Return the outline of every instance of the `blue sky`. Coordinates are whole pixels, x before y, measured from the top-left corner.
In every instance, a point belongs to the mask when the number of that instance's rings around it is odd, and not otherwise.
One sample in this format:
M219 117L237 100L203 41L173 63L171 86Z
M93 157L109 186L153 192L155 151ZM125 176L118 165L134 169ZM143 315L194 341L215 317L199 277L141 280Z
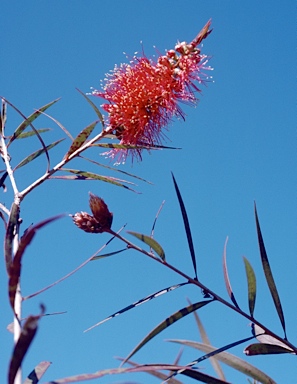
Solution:
M51 100L62 97L48 112L63 124L74 136L97 117L75 88L89 93L90 87L100 88L100 79L117 64L127 61L123 52L131 55L143 49L148 56L173 48L177 40L191 41L208 20L212 19L213 32L204 43L203 53L210 55L214 81L203 88L198 108L183 106L187 122L175 121L169 126L166 145L183 148L176 151L161 151L143 155L142 163L127 164L119 168L151 181L153 185L138 183L136 194L105 183L55 180L48 181L24 200L22 208L23 230L29 225L61 212L73 213L88 209L88 191L101 196L114 214L113 230L117 229L127 222L127 229L148 234L162 201L166 202L156 226L155 237L165 249L169 263L192 275L191 263L180 213L170 174L174 173L187 208L197 255L198 274L203 283L227 298L223 280L222 255L225 238L229 235L228 264L231 281L238 301L247 309L247 292L242 255L247 256L257 274L258 292L255 317L280 335L281 328L266 285L260 263L252 206L256 200L266 247L284 309L289 340L296 343L295 281L296 277L296 53L296 2L178 1L64 1L35 1L4 3L1 7L1 38L0 93L27 115ZM202 299L200 291L191 287L185 287L141 306L85 334L83 330L117 310L159 289L181 282L180 278L151 260L131 251L89 264L74 276L43 294L24 303L23 314L37 313L41 302L45 304L48 312L68 311L65 315L42 318L38 334L25 360L23 373L28 373L39 361L47 360L53 363L43 381L117 366L114 356L126 356L151 329L170 314L185 306L187 296L194 302ZM90 235L76 229L69 218L65 218L41 230L23 258L22 293L28 295L61 277L89 257L109 239L107 235ZM213 344L218 347L249 335L248 321L217 304L201 309L200 315ZM133 359L140 363L173 362L180 347L168 345L163 339L174 338L200 340L193 318L189 316L173 326L144 347ZM12 340L5 328L12 318L7 298L6 271L0 271L1 339L0 381L5 383L7 366L12 347ZM274 356L246 359L269 374L277 382L292 382L297 373L294 356ZM46 159L39 159L15 173L20 190L46 171ZM13 164L40 147L36 139L26 140L10 148ZM49 119L41 118L37 126L55 128L43 138L48 144L63 136L63 132ZM51 153L51 165L57 164L71 144L67 139ZM6 135L11 134L21 120L10 108ZM86 163L75 161L72 167L115 176ZM227 378L230 382L247 383L246 378L226 367ZM128 377L130 381L152 384L154 379L146 375ZM200 355L194 350L186 349L181 362L186 363ZM12 195L10 186L0 201L11 206ZM106 383L118 382L127 378L110 377L99 381ZM97 161L106 162L95 149L90 155ZM242 346L230 351L244 358ZM120 249L121 244L113 242L108 250ZM207 372L213 373L205 361L201 367ZM103 102L95 97L94 102L99 106ZM190 379L179 378L187 384Z

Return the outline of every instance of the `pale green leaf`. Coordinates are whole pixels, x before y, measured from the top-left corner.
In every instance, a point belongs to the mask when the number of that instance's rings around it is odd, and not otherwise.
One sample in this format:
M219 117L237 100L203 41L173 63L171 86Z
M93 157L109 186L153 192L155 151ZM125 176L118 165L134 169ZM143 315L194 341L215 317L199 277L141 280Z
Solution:
M158 254L163 261L165 261L165 253L163 249L158 242L149 236L135 232L131 231L126 231L130 234L134 236L148 245Z

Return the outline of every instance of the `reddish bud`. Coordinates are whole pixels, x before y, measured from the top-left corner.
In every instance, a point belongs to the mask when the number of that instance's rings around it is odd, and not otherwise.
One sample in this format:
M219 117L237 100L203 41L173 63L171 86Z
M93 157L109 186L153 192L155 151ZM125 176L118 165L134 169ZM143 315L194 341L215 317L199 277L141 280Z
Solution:
M89 204L92 212L94 216L91 215L86 212L79 212L74 215L73 218L74 223L81 229L89 233L102 233L108 231L111 227L113 218L113 214L109 211L107 206L103 200L97 196L90 193L90 197Z
M104 200L95 195L89 192L90 196L89 203L90 207L95 219L100 223L103 228L105 228L110 229L112 222L113 218L113 214L109 211L107 206L104 201Z

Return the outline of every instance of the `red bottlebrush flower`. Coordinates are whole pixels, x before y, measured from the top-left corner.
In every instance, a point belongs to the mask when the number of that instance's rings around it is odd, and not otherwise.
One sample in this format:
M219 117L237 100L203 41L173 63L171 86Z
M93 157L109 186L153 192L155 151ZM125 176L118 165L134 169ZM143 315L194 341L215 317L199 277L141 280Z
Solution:
M207 56L201 54L197 46L210 32L210 21L204 28L190 44L182 43L177 44L174 50L168 51L166 55L159 57L157 61L150 60L145 57L134 57L129 64L123 64L119 67L116 66L112 73L108 75L102 91L94 90L92 94L103 98L109 103L103 104L103 108L108 114L107 126L117 137L122 145L153 147L162 143L162 129L176 116L185 117L177 103L181 101L195 104L197 100L194 91L200 91L194 82L203 83L208 78L202 71L211 68L206 66L207 62ZM107 153L113 158L117 158L118 162L124 162L130 150L137 159L141 159L141 148L134 149L114 149Z
M85 212L79 212L74 215L73 218L74 223L81 229L89 233L102 233L108 231L111 227L113 218L113 214L109 211L107 206L103 200L97 196L90 193L90 197L89 204L92 212L94 216L91 215Z

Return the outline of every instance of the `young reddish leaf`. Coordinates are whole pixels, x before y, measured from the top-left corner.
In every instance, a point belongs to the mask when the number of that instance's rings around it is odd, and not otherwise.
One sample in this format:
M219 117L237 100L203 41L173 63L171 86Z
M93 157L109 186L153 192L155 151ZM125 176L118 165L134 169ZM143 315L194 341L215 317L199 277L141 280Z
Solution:
M99 175L91 172L87 172L85 171L72 169L62 168L61 171L69 172L75 174L75 176L52 176L49 178L55 178L73 180L98 180L102 181L118 186L122 187L129 190L137 193L136 191L121 183L126 183L130 184L135 185L134 183L123 180L116 178L104 176Z
M286 332L285 321L281 303L278 292L276 287L270 266L263 239L257 213L256 204L254 206L256 225L261 260L266 280L276 309L286 337Z
M59 99L57 99L53 101L40 108L23 121L17 128L11 137L8 143L8 146L30 125L35 119L41 115L41 113L48 109L51 106L56 103Z
M8 374L8 384L14 384L14 380L18 370L21 366L24 357L36 333L38 325L38 321L44 312L45 309L43 305L41 308L41 314L36 316L29 316L25 323L23 327L19 338L15 346L10 362Z
M43 361L38 364L25 380L23 383L24 384L37 384L42 377L45 373L51 364L51 362Z
M65 215L63 213L62 215L58 215L51 218L45 220L27 229L26 231L20 240L18 248L16 253L9 267L9 297L10 305L14 311L14 304L16 292L21 272L21 260L26 248L31 242L37 231L37 230L55 220L60 218Z
M177 365L165 364L146 364L144 365L139 365L135 367L107 369L93 373L89 373L81 374L70 377L59 379L54 380L44 384L62 384L78 382L100 378L109 375L122 374L126 373L147 372L153 372L162 370L175 371L183 370L182 374L196 379L209 384L231 384L228 382L222 381L187 367Z
M251 265L248 260L244 257L245 270L246 272L248 287L248 296L249 308L251 317L253 317L254 310L255 306L256 296L256 279L254 271Z
M186 282L168 287L149 295L144 298L137 301L122 309L121 310L114 313L103 320L97 323L86 330L84 332L90 331L92 329L115 317L125 312L149 301L164 294L172 291L182 286L189 284L189 282Z
M155 377L163 381L164 383L168 376L165 374L158 371L149 371L147 373ZM176 379L173 378L165 382L167 383L168 381L168 384L183 384L182 382ZM134 367L139 367L140 365L130 360L125 363L128 364ZM123 361L123 359L121 358L117 358L118 360ZM174 365L177 365L179 363L174 363Z
M292 350L282 347L278 345L269 344L261 343L256 343L248 346L244 349L244 353L249 356L261 355L272 354L276 354L293 353Z
M14 169L14 171L24 166L30 162L34 160L38 157L44 153L45 153L57 145L61 142L64 141L64 137L63 139L58 140L49 145L44 148L38 150L34 152L21 161Z
M66 159L68 159L70 155L80 148L86 141L94 129L98 122L96 121L88 126L82 130L74 140L70 148L65 156Z
M126 232L134 236L148 245L154 250L163 261L165 261L165 253L163 249L158 242L149 236L135 232L131 231L128 231Z
M214 356L214 358L244 374L262 383L276 384L276 382L265 373L260 370L259 369L236 356L227 352L222 352ZM194 348L205 353L209 353L218 349L213 346L198 342L191 341L187 340L182 340L170 339L168 341L180 344L186 346Z
M172 175L172 176L176 193L178 198L179 203L183 219L185 229L187 237L190 252L194 269L196 280L197 278L197 274L196 259L193 242L190 227L188 218L186 210L177 184L173 174Z
M77 88L76 88L79 93L83 96L92 107L93 108L101 123L104 130L104 120L103 116L95 104L81 91Z
M9 268L12 262L13 254L13 241L15 232L15 228L17 227L19 219L20 209L19 205L13 203L11 209L9 219L6 230L5 238L4 243L4 247L5 259L7 271L9 274Z
M206 305L212 302L214 300L206 300L208 301L204 301L195 303L183 308L167 318L163 321L150 332L132 351L125 359L123 363L123 364L128 360L138 351L149 341L165 329L177 321L183 318L191 313L196 310L201 308Z
M230 298L234 305L239 309L240 309L238 304L233 293L233 292L229 278L228 274L226 257L226 251L228 238L227 238L224 246L223 261L223 266L224 278L227 291Z
M254 336L253 336L243 339L237 341L226 345L213 351L206 354L200 357L188 364L187 363L187 367L192 367L200 362L222 353L222 352L241 344L254 338ZM168 377L169 378L183 372L179 371Z

